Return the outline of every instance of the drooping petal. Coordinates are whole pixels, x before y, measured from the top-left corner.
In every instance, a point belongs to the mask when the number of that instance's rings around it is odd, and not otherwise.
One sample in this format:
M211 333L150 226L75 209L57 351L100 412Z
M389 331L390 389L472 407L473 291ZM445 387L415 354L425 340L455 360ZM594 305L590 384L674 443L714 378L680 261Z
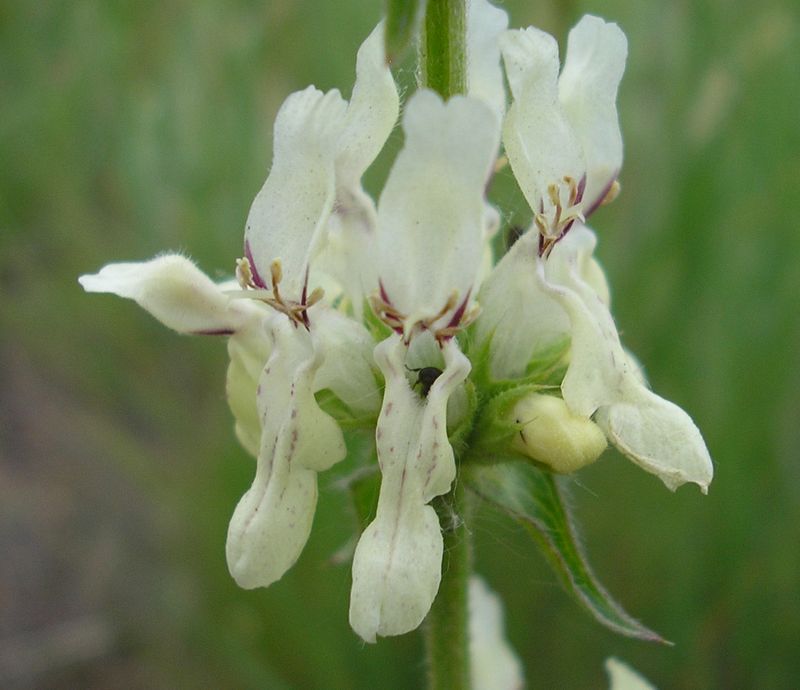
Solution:
M258 406L263 431L254 483L237 505L229 526L226 552L229 569L236 582L243 588L265 587L277 580L294 564L306 542L311 528L317 500L317 473L328 468L345 457L346 451L341 431L335 421L321 410L314 399L313 381L323 357L313 349L311 337L302 327L295 327L284 315L276 314L269 324L273 347L258 386Z
M469 583L468 603L469 611L469 635L470 673L473 690L521 690L525 686L521 663L505 637L503 607L499 596L490 590L483 579L477 576L471 576Z
M399 336L395 334L375 347L375 359L386 380L385 394L376 432L377 447L382 479L376 517L361 536L354 555L350 611L350 625L366 642L374 642L377 636L399 635L414 629L420 624L430 608L439 586L443 543L438 517L428 501L449 491L456 472L453 451L448 441L446 411L448 398L468 374L471 365L453 340L446 341L443 350L445 367L423 400L410 386L406 374L406 347Z
M687 482L697 483L705 494L713 477L713 465L701 433L687 413L676 405L660 397L638 382L629 381L624 400L599 409L596 416L596 421L611 442L626 456L645 470L658 476L669 489L673 490Z
M583 149L587 174L584 204L586 216L602 200L621 168L623 150L616 105L617 91L624 71L627 54L627 38L616 24L608 23L597 17L585 15L569 33L566 57L559 81L559 98L568 119Z
M596 241L592 232L582 225L570 230L570 236L556 247L546 264L542 263L538 274L542 285L561 305L569 316L571 324L571 342L570 363L561 387L564 400L574 412L587 418L596 413L596 420L612 443L637 464L657 476L672 490L687 482L697 483L705 493L713 475L713 468L708 451L698 429L683 410L653 393L645 386L639 365L622 347L614 321L604 301L579 274L579 269L593 249Z
M78 280L87 292L109 293L133 300L166 326L181 333L192 334L232 334L247 324L256 314L257 307L245 300L231 300L220 287L212 281L187 258L176 253L157 257L147 262L114 263L104 266L97 274L83 275Z
M497 120L486 104L474 99L457 95L444 104L438 95L428 90L418 90L405 107L403 124L406 135L405 145L395 162L380 199L378 213L378 262L381 284L391 304L405 316L404 325L408 332L418 321L436 317L454 296L460 303L467 298L476 278L483 248L484 216L484 186L491 168L497 144ZM440 321L446 324L455 307Z
M594 290L579 274L580 266L586 262L585 256L593 251L596 241L592 232L583 226L575 226L563 241L558 244L547 261L540 263L537 273L541 287L557 300L569 317L571 324L571 349L569 369L562 383L562 393L565 401L576 414L589 417L600 407L621 400L625 392L624 380L630 373L629 359L622 348L614 321L606 305Z
M514 100L508 112L503 129L503 140L509 161L519 185L529 204L535 212L546 210L549 203L548 186L569 177L576 182L580 181L585 171L585 162L580 144L559 102L558 89L559 60L557 44L553 36L531 27L523 30L508 31L501 39L501 47L508 77Z
M247 219L245 236L246 250L260 283L267 288L272 261L280 260L284 277L280 286L283 296L295 301L300 300L306 279L309 263L324 237L324 230L335 199L335 159L345 123L346 104L337 90L323 93L312 86L289 96L279 110L274 127L274 147L272 167L266 181L254 200Z
M311 332L315 350L321 353L323 361L316 374L314 385L316 391L328 388L356 414L372 414L378 411L381 399L372 364L372 354L374 343L367 330L362 324L323 304L319 304L310 309Z
M489 105L501 122L505 113L506 105L506 96L500 59L500 50L499 39L508 26L508 14L500 8L496 7L486 0L470 0L467 5L467 91L469 95L481 99Z

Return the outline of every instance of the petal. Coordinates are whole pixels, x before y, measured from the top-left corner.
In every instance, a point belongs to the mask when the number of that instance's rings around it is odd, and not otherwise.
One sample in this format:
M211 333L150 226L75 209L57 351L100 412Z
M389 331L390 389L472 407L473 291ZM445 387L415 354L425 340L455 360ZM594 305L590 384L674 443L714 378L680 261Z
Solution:
M314 347L323 357L323 362L316 374L314 385L316 391L328 388L356 414L375 414L380 407L380 394L372 364L373 341L365 327L360 323L325 305L319 304L310 309L311 330Z
M504 10L494 6L486 0L469 0L467 7L467 58L468 94L482 100L489 105L498 118L498 122L502 122L506 106L506 96L500 59L499 38L508 28L508 15Z
M377 270L374 259L374 248L377 217L373 201L359 185L353 189L339 188L335 205L328 221L325 243L311 273L314 278L319 278L317 271L323 271L336 281L349 301L356 318L362 319L365 298L378 288ZM320 284L317 279L314 284Z
M577 272L593 249L596 241L592 232L583 226L575 226L566 239L557 245L546 264L546 268L538 272L544 289L548 290L569 315L572 329L570 363L561 387L564 400L575 413L587 417L593 414L609 440L634 462L659 477L671 490L686 482L696 482L705 493L713 475L713 466L701 434L688 415L677 406L651 392L644 384L640 366L622 347L614 321L604 301Z
M260 377L271 351L271 345L260 319L237 331L228 341L228 351L230 359L226 380L226 392L229 406L235 418L235 431L238 439L244 448L256 458L259 454L261 431L261 422L257 407L257 388Z
M570 363L561 387L564 400L576 414L589 417L600 407L623 399L625 392L624 380L632 373L629 359L622 348L616 327L607 306L598 294L580 275L580 266L585 264L596 242L593 232L582 226L575 226L563 241L558 243L547 261L541 263L537 272L542 288L558 301L569 317L571 324Z
M599 409L595 419L611 442L630 459L647 471L656 475L672 490L687 482L697 483L705 494L713 477L713 465L708 451L700 432L687 413L676 405L660 397L641 384L631 381L623 401Z
M377 216L373 200L362 189L361 178L383 147L396 122L399 110L399 96L391 71L385 61L383 23L380 23L360 47L357 60L357 77L345 118L345 126L338 144L336 160L336 200L328 223L326 242L319 258L320 267L338 281L352 305L357 317L361 317L365 296L377 288L377 274L372 256Z
M540 283L536 274L538 261L536 234L529 232L520 238L498 264L482 288L478 298L482 310L475 324L476 341L480 347L491 336L491 373L494 379L506 379L522 376L535 353L553 346L569 335L570 321L562 307Z
M345 121L346 103L335 89L324 94L313 87L289 95L279 111L274 126L274 150L272 167L266 181L254 200L247 219L245 236L246 252L263 284L273 260L280 260L283 271L281 291L285 297L299 302L305 284L309 262L319 246L335 198L335 172L334 163Z
M254 306L243 300L232 300L187 258L177 254L158 256L147 262L107 264L97 274L83 275L78 279L83 288L88 292L110 293L133 300L165 325L181 333L202 334L231 334L249 322L254 314Z
M244 495L235 510L228 529L227 558L230 572L240 586L246 588L266 586L279 579L296 561L309 536L317 499L317 472L328 468L345 457L346 451L341 431L333 419L321 410L314 399L313 379L323 357L313 349L310 335L304 329L294 327L285 316L278 314L270 322L272 352L261 377L258 388L258 407L263 429L255 478L252 486Z
M460 302L466 299L476 278L483 248L484 216L484 186L489 174L497 144L497 128L495 117L486 105L475 99L457 96L444 103L438 95L428 90L418 90L409 101L404 112L403 124L406 135L405 145L395 162L379 201L377 242L379 273L383 288L392 305L405 316L406 329L410 330L418 321L435 317L455 294Z
M469 634L470 672L473 690L523 690L524 680L521 663L505 637L503 607L499 596L490 590L482 578L473 575L469 582Z
M617 90L624 71L627 54L627 38L616 24L608 23L597 17L585 15L570 32L565 62L559 81L559 98L568 119L583 149L587 167L587 176L584 203L587 215L601 202L611 184L616 178L621 167L623 149L616 104Z
M375 348L375 359L386 380L385 394L376 432L377 447L382 479L376 517L361 536L354 555L350 611L350 625L366 642L374 642L377 635L399 635L416 628L428 612L439 586L443 545L438 517L428 502L434 497L448 492L456 473L453 451L448 441L446 427L446 409L449 396L465 380L470 368L469 362L452 339L444 345L445 369L434 382L425 398L421 398L411 387L406 376L406 349L399 335L394 334Z
M375 28L361 46L358 52L356 69L357 77L346 113L345 124L337 145L338 151L336 160L337 184L350 189L360 188L360 179L382 149L396 122L399 110L399 97L393 77L385 59L384 48L384 29L382 21Z
M610 684L609 690L655 690L655 687L636 671L626 664L612 657L606 659L605 666L609 678Z
M547 194L548 185L561 182L566 175L579 182L586 168L580 144L560 105L558 97L558 75L559 63L557 42L551 35L531 27L523 30L507 31L501 40L501 47L514 100L506 118L503 130L503 140L509 161L521 190L534 211L541 211L544 202L545 211L550 200Z

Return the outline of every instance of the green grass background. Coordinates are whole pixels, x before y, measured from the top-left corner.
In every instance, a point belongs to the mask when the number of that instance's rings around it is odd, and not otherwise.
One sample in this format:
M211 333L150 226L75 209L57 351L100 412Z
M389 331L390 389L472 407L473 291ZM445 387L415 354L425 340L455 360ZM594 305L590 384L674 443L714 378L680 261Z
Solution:
M240 592L226 573L224 543L228 517L252 477L253 463L236 444L224 398L225 349L221 340L177 337L129 302L82 293L75 278L113 260L146 259L163 250L185 250L211 275L228 274L240 252L245 214L269 167L272 120L285 95L310 83L350 93L356 48L380 16L380 2L51 0L0 3L0 550L0 685L6 687L168 688L415 688L424 674L418 633L364 646L347 627L349 569L330 562L354 525L344 498L325 477L313 536L296 568L268 591ZM800 677L800 289L800 12L792 1L597 2L507 2L513 25L535 24L565 38L567 29L587 10L617 21L628 35L631 53L619 100L626 150L621 197L593 220L614 294L616 319L628 345L643 361L655 390L687 408L703 431L717 465L709 497L687 486L672 496L658 481L612 453L574 478L572 498L596 572L629 611L676 643L672 649L619 638L594 623L568 598L521 531L497 516L483 515L475 524L479 567L507 602L508 634L523 660L531 688L604 688L602 660L613 654L627 660L662 688L793 688ZM507 219L526 217L519 196L500 191Z

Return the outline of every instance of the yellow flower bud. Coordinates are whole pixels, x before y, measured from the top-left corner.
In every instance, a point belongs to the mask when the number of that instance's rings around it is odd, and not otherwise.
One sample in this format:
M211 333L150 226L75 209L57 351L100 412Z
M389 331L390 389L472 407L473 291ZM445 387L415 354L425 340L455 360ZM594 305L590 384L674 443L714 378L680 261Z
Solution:
M607 445L605 436L597 424L586 418L573 414L562 399L554 396L541 394L531 394L520 400L513 409L514 419L520 427L519 433L515 435L512 447L516 450L560 473L571 473L597 460Z

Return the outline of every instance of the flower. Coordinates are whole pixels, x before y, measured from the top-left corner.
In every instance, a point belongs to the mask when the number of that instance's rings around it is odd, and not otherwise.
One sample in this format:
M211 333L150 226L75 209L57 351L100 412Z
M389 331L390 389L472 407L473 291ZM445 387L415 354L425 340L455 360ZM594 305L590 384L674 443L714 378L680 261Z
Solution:
M483 312L475 327L479 341L491 340L491 373L500 378L521 376L535 353L569 337L569 366L560 388L565 403L575 415L596 420L612 444L644 469L657 475L671 490L686 482L695 482L705 493L714 473L711 458L699 431L685 411L653 393L647 386L634 359L622 347L609 307L609 290L601 269L592 254L597 239L582 222L608 196L621 166L622 148L615 102L627 50L625 37L616 25L586 15L570 33L566 61L558 79L558 49L553 38L536 29L508 32L500 42L514 100L504 124L503 140L512 169L535 214L534 226L506 255L484 285L480 296Z
M354 555L350 613L351 626L367 641L375 641L376 635L397 635L416 628L427 614L440 584L443 541L435 509L427 505L434 497L448 492L456 474L454 454L447 435L447 400L468 375L471 366L452 335L472 317L471 298L481 261L485 233L484 190L495 156L499 137L498 119L481 100L468 97L453 97L445 104L435 93L422 89L409 100L403 120L406 142L394 165L379 202L377 248L380 293L374 300L374 309L396 332L375 348L376 361L387 383L376 431L377 449L382 478L376 517L361 536ZM406 375L411 350L427 341L438 346L443 368L422 400Z
M469 627L470 673L473 690L520 690L525 686L521 663L505 637L503 608L500 597L488 587L484 580L477 576L471 576L469 583L468 601L469 611Z
M569 33L566 59L560 75L557 43L553 37L535 28L507 32L500 43L514 101L504 124L503 138L507 155L519 185L535 214L535 225L540 234L541 251L546 252L565 234L576 220L583 221L613 192L622 161L622 141L617 118L616 94L627 56L627 40L617 25L587 14Z
M604 664L609 680L610 686L610 690L655 690L654 686L641 675L627 664L613 657L609 657Z
M279 579L298 557L308 537L317 501L316 473L345 458L344 436L335 421L319 407L313 394L327 387L355 411L376 410L379 400L370 354L371 340L364 326L325 303L320 285L332 281L317 270L317 258L327 245L329 255L351 252L367 265L360 251L374 232L374 209L359 180L388 137L397 115L398 97L390 71L383 61L381 25L363 43L358 55L357 82L349 104L334 90L324 94L312 87L289 96L276 117L273 167L247 218L244 258L238 262L237 277L244 290L232 290L230 283L218 287L185 258L172 254L143 263L112 264L79 279L86 291L111 293L131 298L178 332L229 335L231 358L227 386L238 435L245 447L258 456L255 480L235 509L228 532L227 553L230 572L242 587L266 586ZM358 303L360 283L344 284L342 290ZM342 240L333 250L333 234Z
M454 429L479 444L489 399L503 389L516 441L489 434L495 455L524 454L559 472L570 472L597 459L608 441L671 488L691 480L705 491L714 471L703 439L686 412L650 391L634 358L622 346L609 309L609 287L593 252L597 240L584 220L615 192L623 154L615 103L628 46L617 26L587 15L570 33L567 57L560 77L555 39L534 28L506 32L507 14L482 0L467 5L468 93L446 100L422 87L407 101L401 121L405 139L376 206L360 180L381 150L397 120L400 98L383 54L383 29L380 23L358 50L356 82L349 103L335 89L324 93L313 87L291 94L277 113L271 169L249 212L235 281L216 285L185 257L171 253L143 263L111 264L78 280L88 292L108 292L134 300L166 325L182 333L229 336L227 392L239 441L257 460L253 484L236 506L229 526L226 550L230 573L242 588L269 586L296 562L309 536L317 501L317 475L348 456L341 419L373 427L381 485L374 516L355 546L349 617L352 628L367 642L416 629L427 614L440 586L443 545L442 529L431 501L450 492L457 473ZM501 140L513 172L534 213L532 226L492 269L491 244L502 215L487 202L486 187L497 164ZM531 374L531 362L560 349L566 351L564 376L553 386ZM331 393L350 417L340 418L320 403L322 390ZM503 63L514 101L507 110ZM477 603L497 623L498 607ZM473 598L492 598L475 585ZM506 663L513 686L520 675ZM468 381L476 362L483 373Z

